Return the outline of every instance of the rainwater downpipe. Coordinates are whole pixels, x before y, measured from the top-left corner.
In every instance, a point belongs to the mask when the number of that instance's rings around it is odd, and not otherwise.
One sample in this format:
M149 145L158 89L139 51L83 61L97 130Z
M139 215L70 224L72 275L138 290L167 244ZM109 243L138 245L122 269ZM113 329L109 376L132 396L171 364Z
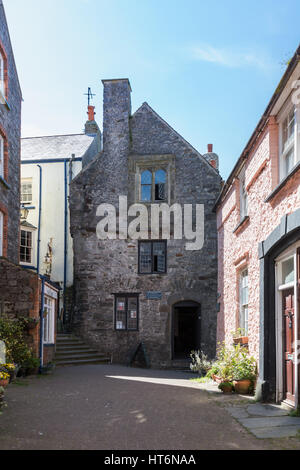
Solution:
M65 325L66 319L66 292L67 272L67 249L68 251L67 242L67 219L68 199L68 195L67 174L67 160L65 160L64 163L64 186L65 190L64 219L64 271L63 292L63 325Z
M42 280L41 299L40 321L40 339L39 352L40 362L39 373L43 372L42 371L43 365L43 338L44 332L43 334L44 328L44 298L45 284L45 280L43 276L41 279Z
M40 248L41 236L40 238L41 230L41 223L42 203L42 168L40 165L36 165L39 167L39 206L38 227L38 231L37 250L37 273L39 276L40 268Z

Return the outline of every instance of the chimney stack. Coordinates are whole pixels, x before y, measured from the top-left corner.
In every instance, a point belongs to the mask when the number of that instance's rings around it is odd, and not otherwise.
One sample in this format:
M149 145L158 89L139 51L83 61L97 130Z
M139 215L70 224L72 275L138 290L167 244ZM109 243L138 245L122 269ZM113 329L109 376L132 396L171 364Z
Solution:
M202 156L207 160L210 165L218 171L219 171L219 159L218 155L213 152L213 144L208 144L207 147L207 153Z
M87 113L88 115L88 119L85 125L85 134L91 136L96 136L99 132L100 134L100 130L95 120L95 107L90 105L89 104Z

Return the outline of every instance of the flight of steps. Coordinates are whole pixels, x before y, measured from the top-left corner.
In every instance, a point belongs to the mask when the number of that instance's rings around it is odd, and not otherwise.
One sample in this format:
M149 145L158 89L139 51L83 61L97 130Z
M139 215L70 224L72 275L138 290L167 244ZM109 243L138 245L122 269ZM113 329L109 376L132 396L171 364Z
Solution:
M105 364L110 363L110 358L102 354L97 351L92 349L88 346L80 339L71 334L57 334L56 343L56 349L55 360L56 366L82 365L89 364Z

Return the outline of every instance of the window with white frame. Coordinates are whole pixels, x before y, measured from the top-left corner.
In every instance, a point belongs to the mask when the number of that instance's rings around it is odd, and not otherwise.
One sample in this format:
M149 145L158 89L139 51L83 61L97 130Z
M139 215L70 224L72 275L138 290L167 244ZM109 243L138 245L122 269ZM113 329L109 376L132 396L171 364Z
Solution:
M240 192L240 220L243 220L247 215L248 217L248 196L246 188L245 173L245 167L241 172L239 176Z
M0 135L0 177L3 178L4 178L4 139L2 135Z
M44 305L43 328L43 342L47 344L54 344L54 338L55 316L55 299L52 298L45 295L44 298Z
M3 256L3 238L4 230L4 215L0 210L0 256Z
M32 203L32 179L22 179L21 184L21 203L24 204L28 204Z
M0 91L4 98L5 92L5 63L3 55L2 55L0 51Z
M28 264L32 264L33 262L33 232L30 230L26 230L25 228L21 228L21 232L20 253L20 262L23 263Z
M248 334L248 269L244 269L240 274L240 278L239 282L240 286L240 311L239 326L244 332L245 336L249 335Z
M280 180L286 177L291 171L299 159L297 149L297 129L296 110L294 105L286 110L282 116L280 120L279 125L280 130L279 135L280 143L279 141L280 164Z

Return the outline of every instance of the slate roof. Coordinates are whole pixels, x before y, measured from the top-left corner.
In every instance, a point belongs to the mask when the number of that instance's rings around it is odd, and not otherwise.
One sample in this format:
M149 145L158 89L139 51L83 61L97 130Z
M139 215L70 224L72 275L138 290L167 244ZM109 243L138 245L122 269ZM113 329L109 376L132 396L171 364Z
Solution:
M82 157L94 140L94 137L83 134L75 134L71 135L62 135L38 137L26 138L21 139L21 161L31 160L60 159L71 158L72 154L75 154L75 157Z

